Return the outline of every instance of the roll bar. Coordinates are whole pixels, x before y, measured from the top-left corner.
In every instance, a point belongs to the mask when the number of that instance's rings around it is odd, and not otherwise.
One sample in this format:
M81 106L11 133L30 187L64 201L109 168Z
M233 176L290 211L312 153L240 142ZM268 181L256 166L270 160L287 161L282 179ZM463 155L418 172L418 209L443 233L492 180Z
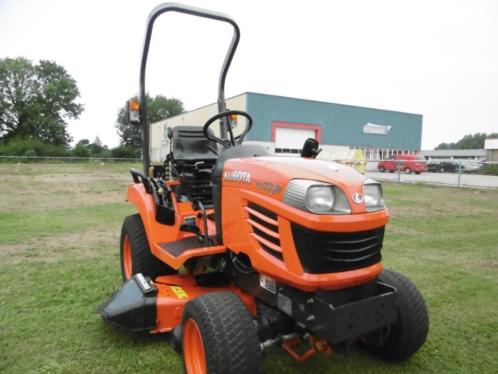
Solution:
M150 163L150 152L149 127L147 123L147 107L145 85L146 68L149 48L154 23L158 16L162 14L170 11L182 13L200 17L212 19L228 23L234 27L234 33L229 48L221 69L218 86L218 111L222 112L226 111L226 106L224 89L227 73L239 42L240 38L240 30L237 24L230 16L217 12L175 3L165 3L158 6L151 11L148 18L144 44L141 62L140 75L140 126L142 127L144 171L147 173ZM222 139L227 139L227 131L228 123L226 117L222 121L220 130Z

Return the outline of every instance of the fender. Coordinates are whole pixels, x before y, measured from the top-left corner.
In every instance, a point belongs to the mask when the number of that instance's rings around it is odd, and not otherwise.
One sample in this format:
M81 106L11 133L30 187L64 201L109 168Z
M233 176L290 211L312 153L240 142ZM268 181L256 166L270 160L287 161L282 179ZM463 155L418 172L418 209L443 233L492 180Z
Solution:
M184 203L176 201L175 193L173 191L172 200L175 212L175 221L174 225L165 225L160 223L155 220L155 212L156 208L154 200L152 196L146 192L142 183L130 183L128 187L126 201L132 203L136 208L141 217L150 247L151 253L155 256L175 269L179 269L185 261L192 257L199 256L199 251L204 255L223 253L227 248L223 246L216 246L204 247L201 245L197 248L187 250L176 256L169 253L165 248L164 244L173 242L194 236L193 234L180 231L180 227L184 222L186 218L194 218L198 215L192 208L191 203ZM209 232L215 231L214 224L210 224Z

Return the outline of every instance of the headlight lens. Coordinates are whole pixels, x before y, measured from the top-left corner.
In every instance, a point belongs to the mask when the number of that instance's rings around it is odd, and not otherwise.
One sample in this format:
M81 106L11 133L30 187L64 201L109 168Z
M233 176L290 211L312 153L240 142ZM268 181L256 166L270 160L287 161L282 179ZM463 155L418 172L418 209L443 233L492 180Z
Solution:
M384 204L383 193L382 188L380 184L370 179L365 182L364 187L364 201L366 210L370 212L384 209L385 205Z
M320 214L346 214L351 213L350 205L342 191L337 187L333 185L310 180L305 180L295 179L290 182L287 188L284 200L286 204L290 205L302 210Z
M331 186L312 186L307 190L305 202L306 207L312 212L323 213L333 210L334 200L334 195Z

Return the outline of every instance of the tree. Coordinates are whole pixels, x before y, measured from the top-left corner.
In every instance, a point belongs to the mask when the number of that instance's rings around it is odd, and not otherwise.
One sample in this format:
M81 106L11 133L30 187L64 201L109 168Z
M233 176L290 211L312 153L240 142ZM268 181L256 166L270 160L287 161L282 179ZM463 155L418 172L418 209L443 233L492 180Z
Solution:
M102 144L102 142L98 136L97 136L94 141L93 143L87 145L86 147L90 153L91 156L96 157L105 157L110 155L110 153L107 148L107 147Z
M484 145L485 139L490 138L498 138L498 133L492 133L488 134L484 133L477 133L472 135L470 134L466 135L456 143L441 143L434 149L438 150L447 149L483 149Z
M72 118L78 118L83 110L83 105L74 102L79 96L79 91L76 82L67 72L64 68L51 61L41 60L38 65L33 65L30 60L20 57L15 59L9 58L0 59L0 137L6 141L14 137L39 139L43 142L67 146L71 139L66 129L66 120Z
M78 143L72 151L72 155L76 157L90 157L90 152L86 145L79 143Z
M117 147L112 149L111 152L112 157L119 158L139 158L140 156L140 151L130 146L122 144Z
M149 124L174 116L183 112L184 111L183 104L180 100L173 98L167 98L161 95L152 98L147 94L147 122ZM128 109L126 105L119 109L117 119L115 126L119 135L121 138L121 144L131 147L137 151L140 150L142 143L140 127L130 124L128 120Z
M90 144L89 140L87 139L82 139L76 143L76 146L81 145L85 146L89 144Z

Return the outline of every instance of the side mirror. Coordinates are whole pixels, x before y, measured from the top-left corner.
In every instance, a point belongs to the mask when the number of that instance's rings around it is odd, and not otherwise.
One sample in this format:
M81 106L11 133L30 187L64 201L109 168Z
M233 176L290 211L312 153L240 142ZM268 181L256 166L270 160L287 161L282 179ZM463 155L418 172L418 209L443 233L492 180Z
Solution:
M307 138L303 145L303 147L301 153L301 157L308 158L316 158L319 153L320 153L322 149L319 149L319 142L315 139L311 138Z
M128 112L128 120L131 124L136 125L140 125L140 116L139 112L140 106L140 102L136 99L131 99L127 102Z

